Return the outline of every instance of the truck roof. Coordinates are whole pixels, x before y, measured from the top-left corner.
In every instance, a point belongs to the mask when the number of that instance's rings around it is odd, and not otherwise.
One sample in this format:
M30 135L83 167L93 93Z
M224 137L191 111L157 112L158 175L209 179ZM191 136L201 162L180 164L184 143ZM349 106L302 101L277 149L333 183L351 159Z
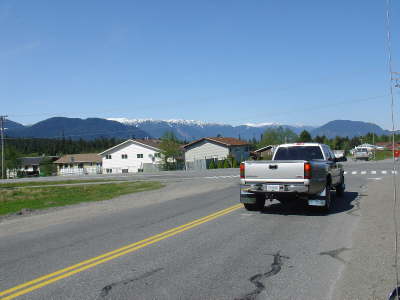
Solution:
M298 142L300 143L294 143L282 144L277 147L287 147L304 146L321 146L324 144L316 143L304 143Z

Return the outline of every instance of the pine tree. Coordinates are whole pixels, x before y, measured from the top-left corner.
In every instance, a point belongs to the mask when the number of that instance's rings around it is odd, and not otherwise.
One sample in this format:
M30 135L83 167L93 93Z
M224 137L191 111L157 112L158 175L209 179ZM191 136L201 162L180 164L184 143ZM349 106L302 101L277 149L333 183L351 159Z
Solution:
M227 158L224 162L223 168L230 168L230 165L228 160Z
M215 169L216 167L215 162L214 164L214 160L210 160L212 161L210 163L208 169Z
M299 139L298 137L298 142L312 142L312 138L310 134L307 130L303 130L300 134Z
M218 165L217 163L218 168L224 168L224 160L218 160Z

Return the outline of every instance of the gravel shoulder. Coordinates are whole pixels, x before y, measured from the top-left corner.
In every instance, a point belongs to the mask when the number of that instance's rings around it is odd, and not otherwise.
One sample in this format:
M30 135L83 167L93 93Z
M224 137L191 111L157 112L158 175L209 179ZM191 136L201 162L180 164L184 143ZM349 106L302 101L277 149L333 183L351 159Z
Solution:
M332 299L387 299L389 293L395 288L394 247L394 224L392 216L393 212L393 195L392 178L389 177L382 180L370 181L368 185L368 191L360 199L360 220L353 233L351 250L345 260L345 267L336 285ZM400 209L397 206L396 215L399 215Z

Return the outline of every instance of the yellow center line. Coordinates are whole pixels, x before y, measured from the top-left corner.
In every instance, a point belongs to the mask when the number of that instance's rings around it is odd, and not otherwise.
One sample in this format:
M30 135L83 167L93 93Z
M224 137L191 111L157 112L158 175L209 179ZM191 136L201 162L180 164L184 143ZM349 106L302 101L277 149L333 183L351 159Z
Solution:
M163 232L137 242L133 243L98 256L59 270L55 272L45 275L30 281L0 292L0 297L12 293L14 293L3 298L1 300L11 299L20 296L64 278L68 277L98 265L143 248L150 245L183 232L200 225L239 209L243 205L237 204L209 215L182 225Z

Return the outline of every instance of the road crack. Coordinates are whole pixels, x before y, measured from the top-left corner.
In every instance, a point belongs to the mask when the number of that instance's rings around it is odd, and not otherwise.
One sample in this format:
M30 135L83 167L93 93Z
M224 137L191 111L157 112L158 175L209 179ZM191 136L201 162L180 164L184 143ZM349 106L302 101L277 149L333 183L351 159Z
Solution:
M275 254L273 254L274 259L272 264L271 265L271 270L265 273L256 274L249 279L251 283L255 284L255 290L245 295L245 296L241 298L237 298L234 300L252 300L256 299L259 294L266 289L266 288L262 280L264 280L279 273L281 271L283 263L283 258L289 259L289 257L280 255L280 251L279 251Z
M346 261L342 258L339 256L342 252L351 250L351 248L341 247L343 248L340 248L324 252L319 253L322 257L322 255L326 255L338 260L343 263L346 264Z
M141 280L149 277L153 275L158 272L162 271L164 269L162 268L158 268L153 270L152 270L145 273L137 277L124 280L113 283L110 284L102 288L102 289L98 298L99 299L103 299L107 297L111 291L113 289L118 286L124 286L133 282Z

